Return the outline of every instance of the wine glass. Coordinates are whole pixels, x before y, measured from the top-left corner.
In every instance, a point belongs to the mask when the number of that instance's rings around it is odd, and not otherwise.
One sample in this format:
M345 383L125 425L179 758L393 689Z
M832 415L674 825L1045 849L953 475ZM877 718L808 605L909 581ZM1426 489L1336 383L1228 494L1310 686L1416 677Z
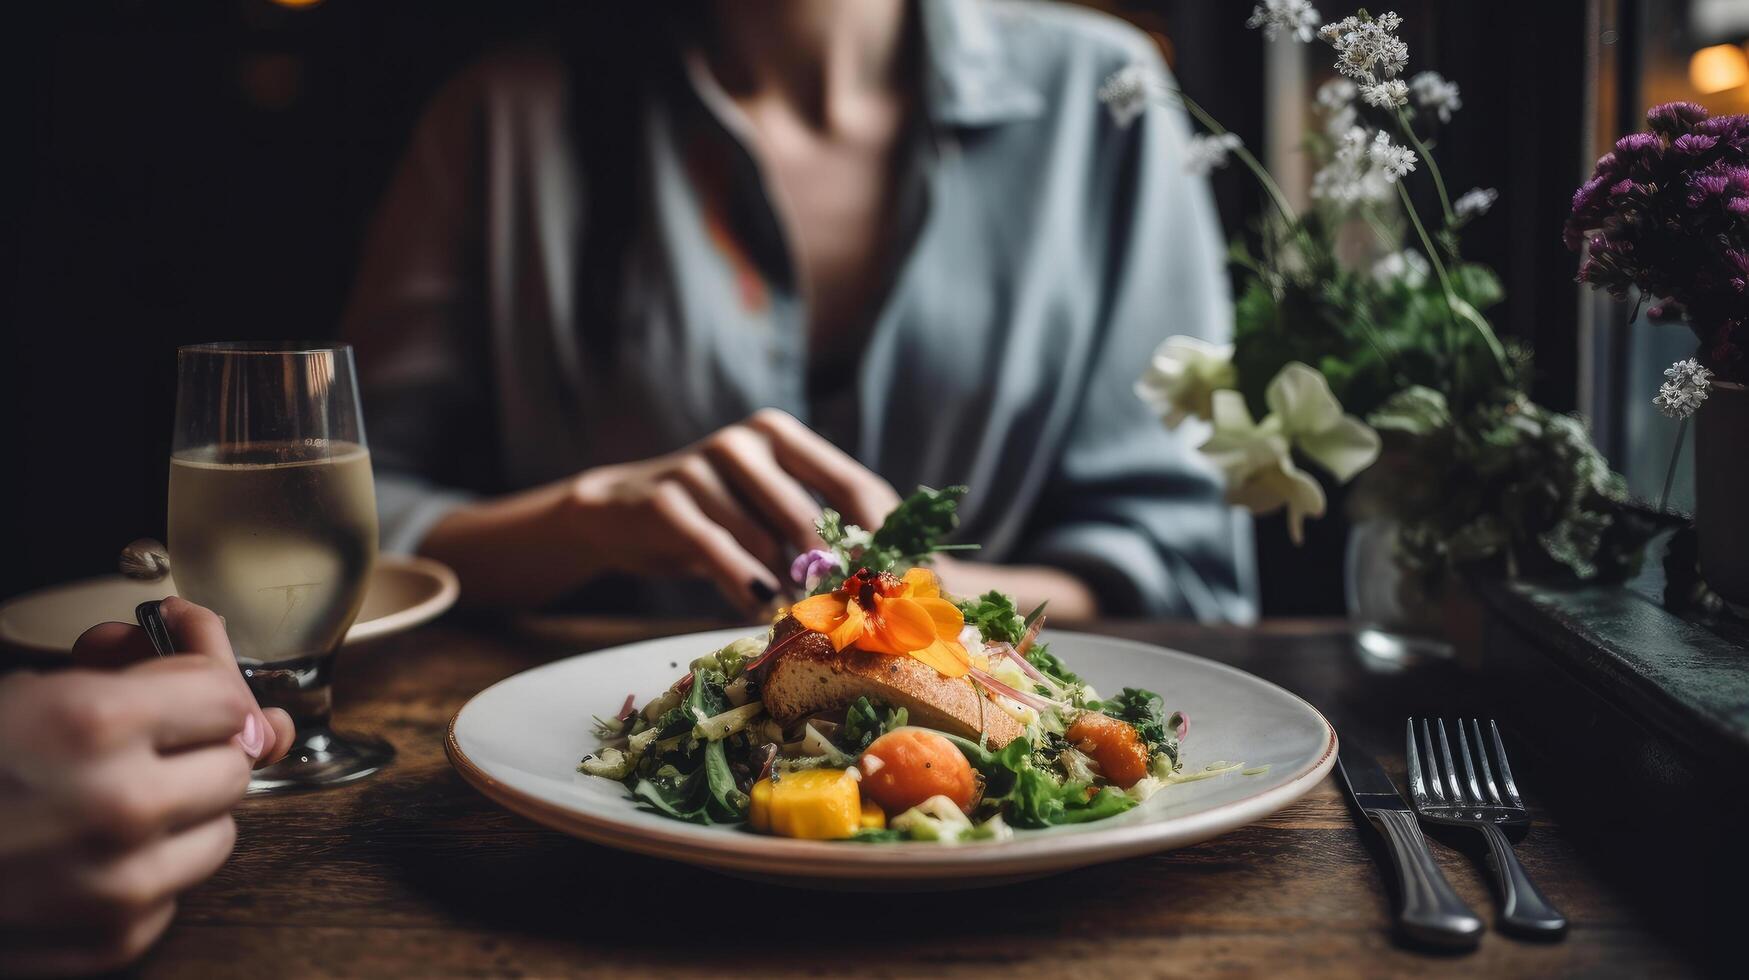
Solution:
M222 615L243 673L261 705L285 708L297 726L296 740L284 760L254 773L251 794L333 785L368 776L393 759L393 749L381 739L337 734L330 727L332 667L340 643L360 610L376 553L378 529L372 472L361 419L352 350L345 344L311 345L223 343L181 347L178 352L178 393L169 482L168 542L177 593Z

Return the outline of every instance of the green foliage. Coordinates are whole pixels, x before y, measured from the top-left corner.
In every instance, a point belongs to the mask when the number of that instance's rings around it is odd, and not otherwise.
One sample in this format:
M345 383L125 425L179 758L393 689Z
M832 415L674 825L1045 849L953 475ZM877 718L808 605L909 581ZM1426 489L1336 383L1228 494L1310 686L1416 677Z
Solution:
M648 777L638 779L633 788L633 797L644 807L677 819L703 824L740 822L745 819L750 800L737 787L728 760L724 741L712 741L704 744L700 764L690 772L683 772L674 765L664 765Z
M1425 387L1409 387L1380 406L1368 420L1382 435L1396 480L1392 484L1392 513L1400 520L1399 557L1406 571L1432 581L1453 568L1487 566L1514 575L1573 580L1622 577L1637 569L1650 528L1631 514L1624 484L1592 445L1580 419L1547 410L1523 397L1479 404L1458 419L1442 393Z
M958 604L967 624L975 626L985 642L1004 642L1017 645L1022 641L1028 624L1020 615L1011 597L999 591L992 590L975 599L962 601Z
M1027 738L1018 738L997 751L991 751L974 742L952 735L947 735L985 779L984 807L1002 807L1005 820L1013 826L1035 828L1080 823L1107 818L1134 807L1135 800L1114 787L1105 787L1089 798L1089 781L1062 779L1047 765L1040 765Z
M873 535L871 543L859 560L862 565L876 571L899 571L924 560L941 548L941 542L958 524L956 507L969 488L960 485L937 490L922 486L898 506Z
M857 699L847 710L839 741L846 752L854 756L866 749L874 740L894 729L905 726L908 722L908 711L902 707L881 712L865 695Z
M927 562L936 552L974 547L949 545L942 541L957 525L956 507L969 488L954 486L937 490L923 486L900 503L876 532L870 533L853 525L846 525L838 512L829 508L823 511L817 530L827 547L839 556L843 570L827 577L812 591L814 595L839 588L847 575L865 567L875 573L887 572L901 574L910 567Z
M1402 388L1418 384L1446 391L1461 377L1466 401L1489 397L1518 383L1516 375L1502 379L1482 334L1463 323L1455 327L1444 293L1433 275L1382 280L1370 273L1330 267L1322 279L1297 273L1279 278L1251 277L1235 306L1235 363L1242 392L1255 417L1267 413L1264 389L1284 365L1297 360L1321 371L1347 412L1364 417ZM1504 297L1498 279L1484 265L1458 264L1452 269L1453 293L1472 308L1485 311Z

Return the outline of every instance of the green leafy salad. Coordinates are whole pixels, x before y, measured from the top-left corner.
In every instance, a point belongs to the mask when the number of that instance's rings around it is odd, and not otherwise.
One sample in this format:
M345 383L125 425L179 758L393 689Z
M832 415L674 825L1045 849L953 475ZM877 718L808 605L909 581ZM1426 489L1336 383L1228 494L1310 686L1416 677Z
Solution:
M616 717L596 719L600 745L578 766L582 773L622 782L641 808L699 824L743 824L752 831L814 840L955 842L1006 839L1017 828L1039 828L1105 819L1129 810L1180 775L1179 745L1189 722L1153 692L1130 687L1104 699L1042 642L1043 605L1024 615L1010 596L994 591L966 600L945 595L928 565L956 523L954 509L965 488L921 489L902 503L878 530L868 533L827 510L818 530L828 546L797 557L791 574L808 596L781 610L772 628L697 658L684 675L641 707L630 694Z

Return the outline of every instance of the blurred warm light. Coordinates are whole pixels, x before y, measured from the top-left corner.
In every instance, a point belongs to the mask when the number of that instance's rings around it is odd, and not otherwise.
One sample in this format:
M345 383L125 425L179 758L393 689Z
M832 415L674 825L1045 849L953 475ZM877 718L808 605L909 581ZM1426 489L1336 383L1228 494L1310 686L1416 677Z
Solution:
M323 0L270 0L276 5L289 8L305 8L318 6Z
M1690 81L1695 90L1702 94L1712 94L1749 84L1749 51L1730 44L1722 44L1699 49L1692 55L1689 66Z

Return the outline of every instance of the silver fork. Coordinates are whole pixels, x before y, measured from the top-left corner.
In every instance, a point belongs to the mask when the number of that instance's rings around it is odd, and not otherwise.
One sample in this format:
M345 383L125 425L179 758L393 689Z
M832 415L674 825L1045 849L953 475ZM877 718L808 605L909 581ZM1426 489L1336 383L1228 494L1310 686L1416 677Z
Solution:
M1477 751L1473 754L1461 718L1457 724L1463 773L1460 779L1443 720L1437 720L1438 752L1427 719L1421 719L1421 744L1418 748L1414 719L1409 719L1407 731L1407 766L1413 805L1421 818L1430 822L1476 828L1486 839L1502 893L1501 926L1521 933L1549 937L1560 935L1568 922L1533 884L1520 863L1503 828L1529 826L1529 817L1512 775L1496 723L1489 721L1493 747L1501 779L1497 785L1478 720L1471 720Z

